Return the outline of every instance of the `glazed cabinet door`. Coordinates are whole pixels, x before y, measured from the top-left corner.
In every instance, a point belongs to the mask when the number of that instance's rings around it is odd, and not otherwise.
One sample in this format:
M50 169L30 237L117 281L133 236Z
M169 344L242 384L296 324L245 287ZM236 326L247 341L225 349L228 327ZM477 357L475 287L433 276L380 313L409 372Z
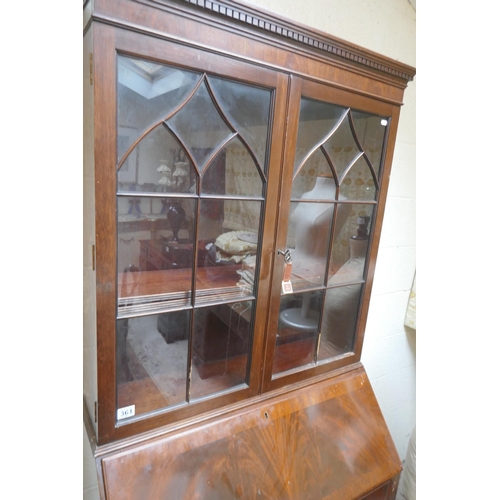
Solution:
M376 247L373 243L378 209L381 199L381 181L391 121L397 119L397 107L310 81L294 78L291 89L290 108L277 242L278 254L275 267L265 371L265 389L270 389L358 361L360 357L361 341L371 284L369 258L374 262Z
M99 405L107 410L100 413L100 436L122 437L246 398L259 392L261 367L274 240L284 130L288 76L279 73L175 43L101 26L96 31L96 97L102 120L97 121L101 163L96 165L99 212L111 216L97 220L98 282L106 285L98 296L98 319L102 342L107 348L99 366L101 385Z

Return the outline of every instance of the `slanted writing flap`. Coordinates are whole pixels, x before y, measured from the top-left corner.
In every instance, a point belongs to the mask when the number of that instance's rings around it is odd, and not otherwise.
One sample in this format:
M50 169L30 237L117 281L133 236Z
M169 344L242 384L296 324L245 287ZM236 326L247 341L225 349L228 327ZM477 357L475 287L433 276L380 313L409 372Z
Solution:
M323 382L261 402L218 419L204 422L195 426L111 453L102 460L104 481L108 500L201 499L205 500L246 499L300 500L325 498L342 500L359 498L388 481L401 471L401 463L365 371L361 367Z

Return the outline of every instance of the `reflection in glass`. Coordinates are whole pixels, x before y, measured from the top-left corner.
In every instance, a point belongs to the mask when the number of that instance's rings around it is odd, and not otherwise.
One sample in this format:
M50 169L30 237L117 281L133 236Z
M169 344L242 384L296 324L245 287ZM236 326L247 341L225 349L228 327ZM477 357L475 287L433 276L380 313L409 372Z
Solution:
M200 207L200 237L198 245L198 260L196 302L199 303L208 300L229 300L239 296L254 295L255 278L256 258L258 247L259 224L262 201L214 200L202 199ZM230 230L229 220L238 221L240 229ZM219 210L214 211L215 203L220 204ZM226 214L233 214L232 218L228 218Z
M247 366L254 305L253 300L194 309L194 324L192 354L193 373L191 382L190 399L199 398L246 383Z
M313 191L318 178L333 177L331 169L322 150L318 148L307 160L294 179L292 186L292 199L302 198L305 194L305 193ZM330 189L323 189L321 195L326 197L324 199L333 201L336 196L336 187L334 182L330 182Z
M202 171L207 161L210 157L233 133L224 122L215 106L207 89L205 82L203 82L194 95L184 107L171 118L167 122L167 123L189 150L193 157L199 171Z
M166 118L178 105L184 101L195 86L201 75L181 69L171 67L142 59L132 58L119 55L118 60L117 112L118 124L118 162L137 138L150 127Z
M294 290L301 290L312 286L324 284L328 257L328 251L334 206L330 203L321 203L291 202L287 243L287 248L291 250L292 258L292 283ZM333 179L329 178L317 178L320 183L327 189ZM312 192L311 196L321 195L317 188Z
M358 139L365 153L368 157L372 165L377 176L379 175L385 134L388 129L387 123L388 119L356 111L353 111L352 114L354 125Z
M281 298L279 319L273 367L273 374L275 374L312 363L314 359L314 353L318 336L321 305L324 292L319 291L296 294L284 295Z
M348 117L347 115L340 125L324 145L324 146L332 160L338 176L339 180L341 180L344 173L347 169L360 153L360 151L353 136Z
M139 60L119 56L118 97L118 156L129 152L117 172L117 381L118 409L135 404L135 415L182 404L246 384L256 292L256 268L264 198L271 98L271 91Z
M377 192L373 175L364 156L361 156L349 170L341 182L340 187L341 196L345 199L356 201L374 201Z
M353 350L361 294L364 284L364 275L378 186L374 172L379 172L387 123L384 119L324 102L302 98L301 103L286 245L292 256L291 283L293 292L284 285L282 293L276 345L273 362L273 376L294 369L337 357ZM319 333L321 311L321 329Z
M138 191L142 192L189 193L194 193L196 188L196 175L192 165L179 143L164 125L159 125L145 136L129 154L118 171L118 192Z
M336 105L306 98L302 98L300 106L299 125L294 166L294 172L296 172L305 157L314 147L323 142L326 138L338 124L340 120L345 113L346 109Z
M373 205L356 205L349 205L349 216L339 236L334 242L332 249L330 264L330 279L327 285L346 283L363 280L364 276L365 262L367 253L373 213Z
M263 197L263 184L261 176L254 160L247 149L239 139L234 137L227 145L208 166L203 174L202 183L202 194L219 194L231 196Z
M318 360L321 360L333 357L352 351L354 344L354 338L362 287L362 284L358 284L327 289L321 328L321 338L318 356Z
M178 307L189 303L192 276L193 254L193 217L195 212L196 202L192 199L157 198L117 196L118 220L117 248L118 284L118 314L143 313L157 311L163 308Z
M135 405L135 416L155 410L186 402L187 361L190 311L178 311L163 314L125 319L118 319L117 324L117 409Z
M235 129L249 145L256 157L262 169L264 170L271 96L271 92L268 90L218 78L210 77L209 81L218 103Z

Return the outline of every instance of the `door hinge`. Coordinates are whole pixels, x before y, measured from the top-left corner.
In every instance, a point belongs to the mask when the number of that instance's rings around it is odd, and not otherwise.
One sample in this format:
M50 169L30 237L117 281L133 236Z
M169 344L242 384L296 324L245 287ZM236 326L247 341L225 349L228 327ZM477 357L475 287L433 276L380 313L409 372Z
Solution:
M93 85L93 54L91 53L89 54L90 64L90 85Z
M97 422L97 412L98 410L97 401L95 401L94 406L94 420L96 424Z
M91 248L92 254L92 270L95 271L95 245L92 245L92 250Z

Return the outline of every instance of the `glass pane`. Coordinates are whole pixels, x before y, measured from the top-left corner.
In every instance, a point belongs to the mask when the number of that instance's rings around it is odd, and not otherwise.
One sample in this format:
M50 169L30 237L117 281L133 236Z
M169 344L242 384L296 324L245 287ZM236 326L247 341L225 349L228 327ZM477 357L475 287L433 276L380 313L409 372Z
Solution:
M133 405L135 416L186 402L186 391L189 325L190 311L179 311L156 315L117 320L117 404L118 412Z
M352 114L355 130L364 152L368 157L372 165L377 176L379 175L385 134L388 129L388 119L379 116L375 116L360 112L354 111Z
M302 98L300 106L299 126L294 166L294 171L296 171L303 160L308 153L319 144L323 142L336 126L344 113L346 109L336 105L306 98Z
M335 200L336 194L336 187L330 167L322 151L319 149L312 154L304 164L293 181L292 188L292 199L303 198L309 198L315 194L308 195L309 192L313 193L319 178L331 178L331 181L323 181L328 183L328 188L317 186L317 189L322 189L318 193L327 200Z
M326 142L324 146L333 163L337 173L338 179L341 180L344 173L357 156L359 155L360 151L354 139L349 123L348 115L345 117L341 124L330 138Z
M263 184L262 179L254 160L246 148L238 138L233 138L228 144L217 156L213 162L209 165L203 174L202 183L202 194L220 194L234 196L263 197Z
M354 338L360 300L362 285L351 285L328 289L326 295L321 331L321 341L317 360L321 360L337 356L344 353L351 352L354 345Z
M224 227L228 230L236 230L256 232L260 234L260 221L262 204L260 201L240 200L224 200Z
M154 193L158 192L171 193L194 193L196 189L196 174L191 163L179 143L165 126L159 125L144 137L130 153L118 171L118 192L125 192L136 191Z
M334 240L330 262L330 279L328 283L330 285L345 283L362 280L364 277L364 271L374 207L373 205L343 204L339 204L339 230Z
M117 225L118 409L130 416L128 406L135 405L135 415L200 398L246 385L256 290L255 271L265 184L263 177L268 146L271 91L211 77L209 86L207 76L119 56L118 99L118 155L128 154L117 173ZM132 370L140 371L144 380L139 384ZM196 305L192 301L196 288ZM139 137L143 138L130 150Z
M208 78L219 105L235 129L249 145L264 172L269 118L270 113L271 91L217 78Z
M191 292L193 253L193 215L195 211L195 200L185 199L133 197L119 196L117 200L118 218L118 262L118 316L155 312L168 308L188 305Z
M190 398L198 398L235 387L246 382L247 365L251 332L251 325L253 317L254 301L246 301L201 308L194 310L194 324L192 358L193 370Z
M136 139L149 128L165 119L190 93L201 76L192 72L140 59L132 58L119 55L118 60L117 114L118 122L118 157L119 161Z
M283 295L281 298L279 319L273 366L273 374L275 374L312 363L316 346L319 328L319 320L322 300L324 292L319 291L297 294Z
M194 95L182 109L167 121L168 124L186 146L192 155L199 171L202 171L207 161L210 157L233 132L228 127L221 117L212 100L206 86L204 81Z
M292 202L288 228L287 247L292 253L292 274L291 279L294 291L300 290L324 284L328 258L328 251L334 206L330 203L318 203ZM328 181L325 185L334 179L318 178L318 181ZM316 188L315 195L322 195Z
M349 170L340 184L340 190L341 198L356 201L372 201L375 199L377 192L372 173L364 156L361 156Z
M200 213L196 302L220 300L230 300L240 296L252 295L254 290L254 277L258 245L260 212L263 202L228 200L203 200L201 202ZM238 220L240 229L230 230L231 226L235 226L235 220ZM225 217L228 213L234 216L229 220Z

